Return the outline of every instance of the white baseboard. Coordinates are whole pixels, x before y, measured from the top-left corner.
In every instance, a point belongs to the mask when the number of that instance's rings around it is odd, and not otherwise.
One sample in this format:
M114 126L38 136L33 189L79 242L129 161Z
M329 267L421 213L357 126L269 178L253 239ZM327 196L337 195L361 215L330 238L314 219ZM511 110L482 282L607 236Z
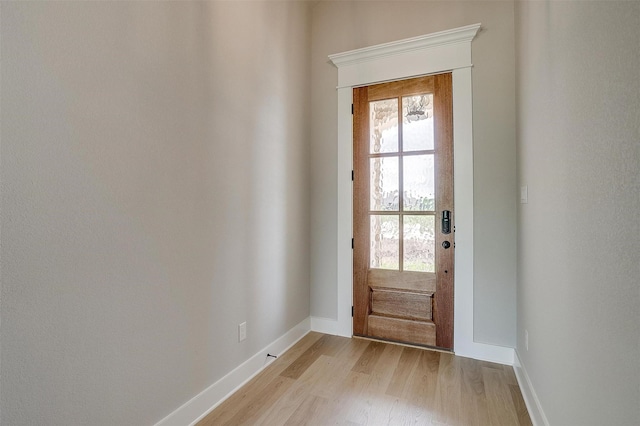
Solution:
M282 336L267 346L203 391L194 397L156 424L156 426L171 426L194 425L233 393L265 368L271 362L265 362L267 353L280 354L286 351L308 333L311 329L311 318L308 317L288 331Z
M459 343L454 348L455 354L460 356L506 365L514 365L514 349L512 348L476 342L464 342L463 344Z
M320 317L315 317L311 316L311 330L317 332L333 335L340 335L339 330L339 325L337 320L333 319L326 318Z
M549 423L543 410L539 400L528 375L525 368L520 359L517 350L514 350L515 357L514 364L514 369L518 383L520 388L533 425L536 426L549 426Z

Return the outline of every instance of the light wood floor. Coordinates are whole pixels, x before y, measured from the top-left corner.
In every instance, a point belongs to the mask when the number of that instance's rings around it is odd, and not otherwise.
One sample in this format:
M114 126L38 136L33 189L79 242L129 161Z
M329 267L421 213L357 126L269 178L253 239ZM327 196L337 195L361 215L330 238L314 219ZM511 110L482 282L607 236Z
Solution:
M311 332L201 421L198 425L412 425L531 425L528 413L511 367L456 356L449 354L360 339L350 339Z

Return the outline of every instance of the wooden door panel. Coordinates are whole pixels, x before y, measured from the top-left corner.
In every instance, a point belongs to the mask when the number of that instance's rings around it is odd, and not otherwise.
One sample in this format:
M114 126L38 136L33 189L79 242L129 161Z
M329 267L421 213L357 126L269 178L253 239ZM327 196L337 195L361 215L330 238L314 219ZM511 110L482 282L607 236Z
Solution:
M415 321L402 318L388 317L371 314L368 319L370 336L400 342L404 342L421 345L436 346L436 327L432 321Z
M408 96L425 93L433 93L434 89L434 81L433 76L425 76L412 79L396 81L369 86L368 87L368 101L373 101L392 98L399 96Z
M452 90L451 73L434 76L435 90L438 95L434 97L434 106L439 112L434 115L435 125L436 177L437 211L440 216L444 210L452 211L450 215L454 216L453 189L453 131ZM441 228L442 220L436 220L436 248L440 249L445 241L450 242L450 247L441 256L437 256L436 265L436 291L434 295L434 312L437 316L436 327L436 346L448 348L453 348L453 326L454 322L453 309L454 294L453 290L454 276L454 226L452 225L450 234L444 235ZM450 220L455 223L453 216Z
M418 292L434 293L436 290L436 273L426 273L406 271L399 271L379 269L370 269L368 272L368 285L373 288L402 289Z
M354 167L353 200L354 220L353 224L354 240L353 244L354 248L353 269L354 278L353 331L354 335L368 336L367 318L369 313L369 291L367 287L369 268L369 258L367 254L369 247L368 238L362 238L357 236L369 235L369 220L363 220L368 214L370 202L368 196L356 196L356 194L369 194L369 175L368 144L361 141L368 141L369 135L369 113L354 114L353 120L354 132L354 141L358 140L362 143L354 143L354 162L358 167ZM368 87L354 89L353 94L354 111L368 111Z
M371 288L371 314L376 314L385 316L402 317L412 320L432 321L432 301L433 293L418 293L407 291Z

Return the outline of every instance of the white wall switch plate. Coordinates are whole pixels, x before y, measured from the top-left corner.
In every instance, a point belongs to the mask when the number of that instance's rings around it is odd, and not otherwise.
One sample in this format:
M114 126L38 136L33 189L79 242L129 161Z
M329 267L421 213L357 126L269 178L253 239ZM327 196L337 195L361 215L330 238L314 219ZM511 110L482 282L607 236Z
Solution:
M246 322L242 322L244 323L239 324L238 329L238 338L239 342L246 340L247 334Z
M528 186L525 185L520 187L520 203L524 204L528 203Z

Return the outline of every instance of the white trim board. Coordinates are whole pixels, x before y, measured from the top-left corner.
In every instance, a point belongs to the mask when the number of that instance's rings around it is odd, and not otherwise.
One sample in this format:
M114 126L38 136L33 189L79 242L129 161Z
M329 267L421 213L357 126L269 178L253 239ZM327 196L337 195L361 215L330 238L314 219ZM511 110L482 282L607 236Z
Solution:
M514 362L514 369L517 380L533 425L536 426L549 426L549 423L543 410L539 400L528 375L525 368L520 359L517 350L514 350L515 357Z
M457 355L512 365L514 360L513 349L473 342L473 162L471 42L480 28L480 23L450 30L332 55L328 57L338 69L338 166L337 283L337 335L352 336L352 252L350 245L352 234L352 187L350 178L352 167L352 119L351 110L352 88L381 82L451 71L453 79L454 155L454 193L456 233L454 308L454 350Z
M338 335L339 328L337 320L328 318L320 317L315 317L311 316L311 331L332 335ZM352 337L350 336L344 336L347 337Z
M204 390L163 419L154 426L194 425L270 364L274 358L267 358L268 353L280 355L288 350L311 330L311 319L308 317L292 328L283 335L257 353L223 377Z

